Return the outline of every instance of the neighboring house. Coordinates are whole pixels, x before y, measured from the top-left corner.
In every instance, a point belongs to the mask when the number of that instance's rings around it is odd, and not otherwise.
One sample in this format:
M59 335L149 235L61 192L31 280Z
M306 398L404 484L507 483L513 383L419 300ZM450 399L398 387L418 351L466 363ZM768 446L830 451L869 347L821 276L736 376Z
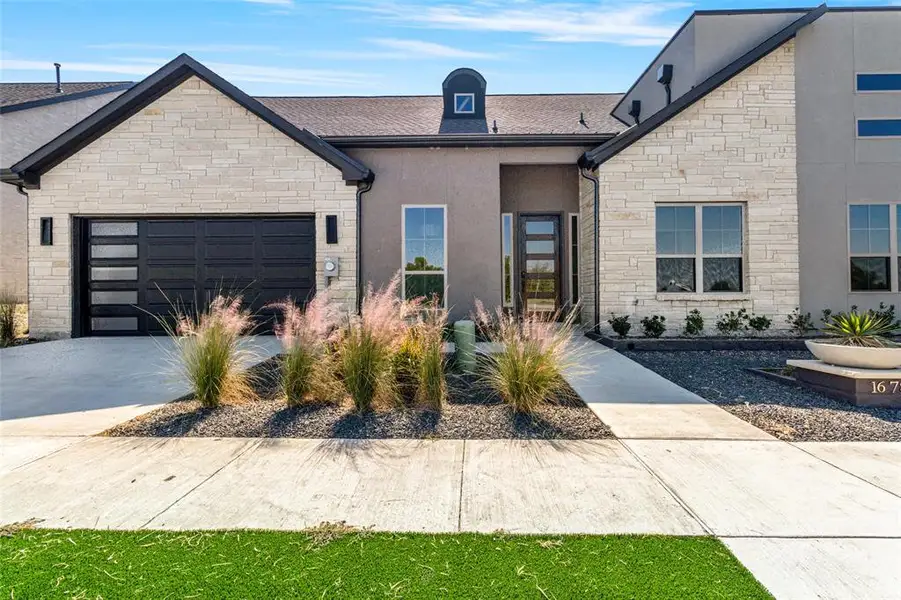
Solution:
M289 294L300 299L323 288L354 310L365 283L383 284L400 268L406 295L438 293L456 319L469 313L475 299L516 310L552 310L581 302L583 323L595 325L614 313L666 315L673 329L695 307L709 319L739 308L771 316L779 328L796 305L813 312L898 301L901 213L901 9L828 9L696 12L625 95L486 95L486 79L468 68L451 72L437 97L252 98L184 54L11 168L29 195L29 289L31 330L48 335L114 335L159 330L150 313L168 313L173 299L188 303L224 288L242 290L256 310Z
M76 123L92 113L131 86L131 82L68 82L63 84L51 83L0 83L0 166L5 170ZM2 185L0 189L0 290L11 292L24 300L26 296L27 284L26 199L14 186Z

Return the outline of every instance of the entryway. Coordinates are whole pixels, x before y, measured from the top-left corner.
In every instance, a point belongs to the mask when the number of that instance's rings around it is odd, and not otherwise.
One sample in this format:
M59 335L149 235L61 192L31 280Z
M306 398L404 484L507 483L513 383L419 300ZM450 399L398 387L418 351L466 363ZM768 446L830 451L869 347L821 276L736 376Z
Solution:
M520 308L523 313L553 313L559 310L562 304L562 242L560 214L541 214L529 213L519 215L518 237L520 274Z

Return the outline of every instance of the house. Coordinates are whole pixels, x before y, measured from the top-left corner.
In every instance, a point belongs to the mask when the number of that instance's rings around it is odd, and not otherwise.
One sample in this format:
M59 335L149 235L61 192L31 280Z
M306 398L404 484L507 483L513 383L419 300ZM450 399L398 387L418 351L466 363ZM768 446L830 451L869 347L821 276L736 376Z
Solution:
M551 310L578 304L585 325L603 324L609 313L658 314L678 323L694 308L709 318L740 308L770 316L778 328L796 307L812 312L899 301L901 208L901 8L696 11L625 94L489 95L486 79L470 68L450 72L435 97L253 98L184 54L11 167L13 182L28 192L29 312L33 332L50 335L119 335L158 329L150 313L167 313L174 298L186 304L221 288L242 290L258 309L289 294L299 299L323 288L353 311L366 282L383 283L401 269L405 295L438 294L455 319L467 315L475 299L516 311Z
M23 158L111 100L131 86L132 82L61 82L57 68L57 83L0 83L0 166L6 172L10 166ZM0 289L24 299L27 293L26 199L12 186L2 185L0 189Z

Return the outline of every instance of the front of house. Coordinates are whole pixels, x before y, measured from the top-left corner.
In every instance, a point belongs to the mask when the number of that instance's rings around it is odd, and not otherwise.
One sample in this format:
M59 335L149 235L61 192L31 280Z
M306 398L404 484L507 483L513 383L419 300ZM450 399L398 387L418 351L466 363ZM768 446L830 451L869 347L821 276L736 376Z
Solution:
M28 288L31 331L40 335L121 335L156 331L155 315L224 289L242 291L257 309L288 295L302 299L323 288L354 311L366 283L383 284L401 269L403 294L440 296L454 318L465 317L477 299L517 311L551 311L578 304L587 327L605 322L609 314L660 315L677 324L694 308L710 319L738 307L771 317L778 328L797 306L812 312L898 299L901 214L901 103L901 10L831 10L696 12L626 94L492 96L486 80L470 68L451 72L437 96L364 98L252 98L184 54L11 168L28 197ZM812 72L832 79L832 94L848 98L830 103L810 97ZM822 58L824 45L839 54L850 43L852 59ZM824 128L833 136L828 156L823 156Z

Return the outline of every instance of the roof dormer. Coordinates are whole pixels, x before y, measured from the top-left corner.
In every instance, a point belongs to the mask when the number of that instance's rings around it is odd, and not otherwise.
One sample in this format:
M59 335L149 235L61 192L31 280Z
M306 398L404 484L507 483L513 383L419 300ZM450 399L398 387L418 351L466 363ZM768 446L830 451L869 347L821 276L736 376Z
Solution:
M453 71L447 76L442 85L444 102L443 119L477 119L482 120L486 119L485 108L486 80L481 74L471 68L460 68Z

